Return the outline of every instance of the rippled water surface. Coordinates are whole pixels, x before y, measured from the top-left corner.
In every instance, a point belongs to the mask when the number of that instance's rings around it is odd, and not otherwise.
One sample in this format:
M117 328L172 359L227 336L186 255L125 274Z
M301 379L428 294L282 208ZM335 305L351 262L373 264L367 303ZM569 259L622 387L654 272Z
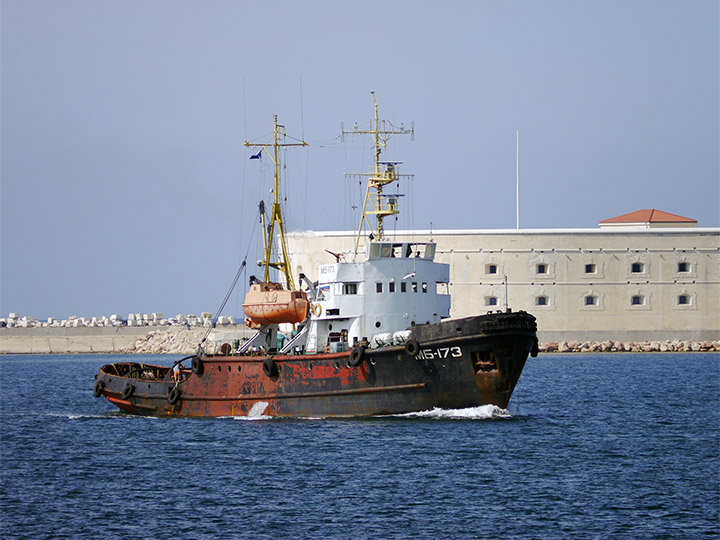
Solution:
M672 539L720 537L720 374L717 354L663 354L545 355L529 360L508 412L491 407L356 420L153 419L127 416L92 394L93 376L100 365L122 359L116 356L0 356L0 538L4 540L29 538L328 539L445 538L451 539L564 538ZM174 356L141 360L169 365Z

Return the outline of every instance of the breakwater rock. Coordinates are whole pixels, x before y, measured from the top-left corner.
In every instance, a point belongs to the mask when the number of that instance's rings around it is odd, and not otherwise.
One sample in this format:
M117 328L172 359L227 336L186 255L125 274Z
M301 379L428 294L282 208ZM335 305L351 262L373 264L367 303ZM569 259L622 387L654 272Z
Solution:
M677 340L657 341L629 342L614 341L610 340L601 342L575 341L548 342L540 344L539 348L540 352L558 352L562 353L579 352L676 352L703 352L720 351L720 341L709 341Z

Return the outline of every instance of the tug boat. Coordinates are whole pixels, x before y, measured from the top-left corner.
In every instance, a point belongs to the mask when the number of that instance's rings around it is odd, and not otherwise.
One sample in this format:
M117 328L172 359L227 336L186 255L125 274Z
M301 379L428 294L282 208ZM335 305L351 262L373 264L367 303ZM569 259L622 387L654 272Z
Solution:
M507 310L450 320L449 265L435 262L436 244L432 241L400 241L386 237L382 219L398 214L398 195L384 195L383 188L399 180L398 163L379 160L390 136L415 132L379 119L378 106L373 93L374 117L367 129L354 128L344 134L368 134L373 138L374 162L367 176L367 188L354 251L337 255L334 263L319 265L316 282L300 273L301 286L296 286L287 257L280 200L279 149L286 146L304 146L308 143L286 143L284 128L275 117L273 142L258 144L245 142L246 146L270 148L275 168L274 201L267 224L263 204L259 204L265 251L263 280L253 277L243 305L247 325L257 331L238 347L224 342L212 352L202 341L196 353L165 367L132 362L108 364L99 369L94 382L94 396L103 397L122 410L135 415L198 417L236 416L305 417L355 417L409 413L439 408L457 409L490 404L506 408L529 355L538 355L536 318L523 311ZM270 280L271 267L285 282ZM277 227L277 247L272 246Z

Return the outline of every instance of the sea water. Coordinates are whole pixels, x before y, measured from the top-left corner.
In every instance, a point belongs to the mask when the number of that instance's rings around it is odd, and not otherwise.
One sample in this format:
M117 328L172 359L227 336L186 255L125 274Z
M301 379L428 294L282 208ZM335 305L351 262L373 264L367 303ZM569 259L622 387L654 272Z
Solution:
M117 356L0 356L0 539L386 539L390 538L467 539L651 539L718 538L720 497L720 360L716 354L627 354L547 355L529 359L508 411L488 406L453 411L437 410L391 417L348 420L276 420L257 415L250 419L156 419L128 416L92 394L94 373L101 364L129 359ZM175 357L142 357L141 361L169 365Z

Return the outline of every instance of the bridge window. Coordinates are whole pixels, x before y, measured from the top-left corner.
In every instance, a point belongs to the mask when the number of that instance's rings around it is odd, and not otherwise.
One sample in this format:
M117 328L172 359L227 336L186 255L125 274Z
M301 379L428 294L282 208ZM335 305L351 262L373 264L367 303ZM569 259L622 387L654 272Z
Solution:
M350 295L356 295L358 290L357 283L344 283L343 286L343 294Z
M407 292L407 286L406 288L407 283L404 281L400 282L401 288L400 292L403 293Z
M376 282L376 292L378 293L382 293L383 291L383 283L381 282Z
M417 282L412 282L411 287L412 287L412 291L413 293L417 293L418 291L418 286Z
M421 286L423 294L428 292L428 287L426 282L423 282Z
M393 281L389 282L389 288L388 286L389 292L390 293L394 293L395 291L395 283L396 282Z

